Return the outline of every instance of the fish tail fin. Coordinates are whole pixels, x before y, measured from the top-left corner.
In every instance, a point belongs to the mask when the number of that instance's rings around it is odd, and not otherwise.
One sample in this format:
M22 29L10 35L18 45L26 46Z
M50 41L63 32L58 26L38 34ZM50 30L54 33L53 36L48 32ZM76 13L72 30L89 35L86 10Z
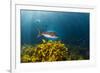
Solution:
M40 30L38 28L38 33L37 37L40 37L42 35Z

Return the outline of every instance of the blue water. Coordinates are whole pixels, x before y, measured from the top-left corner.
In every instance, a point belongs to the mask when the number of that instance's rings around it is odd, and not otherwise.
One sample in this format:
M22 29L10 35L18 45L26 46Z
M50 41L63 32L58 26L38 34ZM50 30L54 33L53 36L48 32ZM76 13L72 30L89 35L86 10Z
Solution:
M42 11L26 10L21 10L20 15L21 13L21 42L22 46L24 44L36 44L40 43L42 39L48 39L42 36L41 37L37 37L38 35L38 30L40 30L42 32L46 32L51 31L56 32L56 35L60 38L56 40L61 40L63 43L68 44L74 45L82 47L89 48L89 13L72 12L58 12Z

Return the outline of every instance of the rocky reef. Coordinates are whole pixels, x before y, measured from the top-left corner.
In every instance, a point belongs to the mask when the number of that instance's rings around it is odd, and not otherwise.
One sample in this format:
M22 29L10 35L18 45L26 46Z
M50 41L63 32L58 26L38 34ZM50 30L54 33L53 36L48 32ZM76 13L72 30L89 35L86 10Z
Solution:
M32 45L23 45L21 48L21 61L22 63L37 62L47 62L45 61L49 62L56 61L62 61L73 60L76 59L74 60L78 60L85 59L83 57L79 55L77 57L75 54L71 54L69 51L69 48L64 44L60 41L55 41L49 40L47 41L43 39L41 43L40 44Z

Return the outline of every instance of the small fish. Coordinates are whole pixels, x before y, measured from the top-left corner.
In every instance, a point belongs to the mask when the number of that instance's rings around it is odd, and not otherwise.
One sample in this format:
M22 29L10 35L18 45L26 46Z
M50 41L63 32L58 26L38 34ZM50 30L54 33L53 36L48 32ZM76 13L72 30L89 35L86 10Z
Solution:
M55 33L56 32L44 32L41 34L45 37L54 39L58 38Z
M44 37L53 39L57 39L59 37L57 37L55 32L50 32L52 31L46 32L40 32L39 30L38 38L40 36L44 36Z

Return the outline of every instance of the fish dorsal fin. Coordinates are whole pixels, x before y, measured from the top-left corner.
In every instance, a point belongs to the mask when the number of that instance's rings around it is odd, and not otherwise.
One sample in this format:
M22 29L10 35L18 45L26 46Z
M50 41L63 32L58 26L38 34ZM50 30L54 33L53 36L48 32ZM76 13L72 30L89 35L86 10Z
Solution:
M52 36L56 35L56 33L54 32L50 32L48 33Z

